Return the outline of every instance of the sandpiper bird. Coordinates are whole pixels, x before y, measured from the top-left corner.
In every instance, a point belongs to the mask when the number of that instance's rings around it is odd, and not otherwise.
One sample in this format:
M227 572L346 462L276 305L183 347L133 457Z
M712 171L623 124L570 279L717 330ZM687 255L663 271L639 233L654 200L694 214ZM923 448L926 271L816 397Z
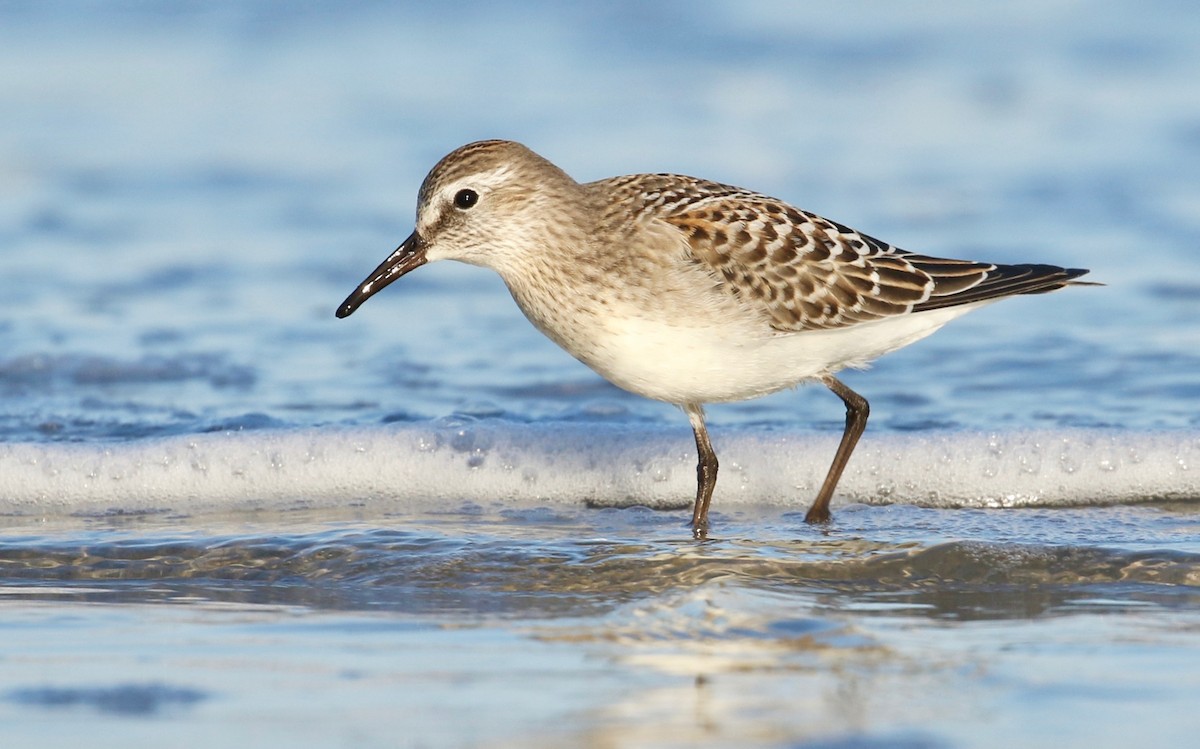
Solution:
M818 379L843 400L847 411L844 431L828 473L805 518L809 522L828 522L831 496L868 419L868 402L833 375L845 367L862 367L875 358L919 340L968 310L1010 295L1043 293L1076 283L1086 270L1034 264L1007 265L937 258L912 253L762 194L715 182L673 174L635 174L580 184L552 163L515 141L489 140L466 145L448 154L430 170L419 190L415 230L337 309L339 319L352 314L363 302L403 275L429 262L450 259L490 268L499 274L526 317L551 340L615 385L640 395L680 406L690 419L699 458L691 528L703 539L719 466L704 423L702 404L750 399Z

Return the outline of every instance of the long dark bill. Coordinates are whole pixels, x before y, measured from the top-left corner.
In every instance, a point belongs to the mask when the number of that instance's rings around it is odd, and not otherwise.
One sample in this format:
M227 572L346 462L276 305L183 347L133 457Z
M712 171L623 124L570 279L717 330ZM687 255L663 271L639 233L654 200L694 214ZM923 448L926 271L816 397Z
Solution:
M415 231L352 292L338 308L335 315L339 318L344 318L350 315L368 299L394 281L427 262L424 241Z

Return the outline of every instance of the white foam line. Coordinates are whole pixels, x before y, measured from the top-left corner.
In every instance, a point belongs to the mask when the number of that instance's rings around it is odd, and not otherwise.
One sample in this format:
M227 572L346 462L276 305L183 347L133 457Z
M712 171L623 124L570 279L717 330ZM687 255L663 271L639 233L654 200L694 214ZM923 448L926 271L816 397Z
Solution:
M439 423L390 427L333 428L192 435L113 444L13 443L0 445L0 512L27 515L163 510L185 513L251 508L334 507L360 502L385 511L415 504L502 501L517 506L557 504L680 506L690 502L695 482L694 449L689 431L600 425L533 425L445 420ZM962 433L868 435L859 446L842 481L835 502L906 503L946 507L1071 506L1200 499L1200 434L1072 430L992 434ZM721 463L715 508L754 503L800 508L810 502L835 449L837 436L714 430L714 441Z

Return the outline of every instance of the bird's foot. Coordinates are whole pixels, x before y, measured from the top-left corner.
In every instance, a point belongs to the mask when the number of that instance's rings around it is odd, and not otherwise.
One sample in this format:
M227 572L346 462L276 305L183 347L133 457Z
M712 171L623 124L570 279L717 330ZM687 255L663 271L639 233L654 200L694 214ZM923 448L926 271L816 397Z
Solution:
M807 513L805 517L805 522L813 525L830 523L832 519L832 515L827 507L812 507Z

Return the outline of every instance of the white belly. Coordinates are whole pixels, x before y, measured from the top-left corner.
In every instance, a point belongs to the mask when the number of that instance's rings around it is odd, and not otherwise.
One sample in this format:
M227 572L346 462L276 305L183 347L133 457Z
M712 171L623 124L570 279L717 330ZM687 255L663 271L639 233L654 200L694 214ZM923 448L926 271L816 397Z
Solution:
M606 321L604 332L591 340L585 350L571 352L584 363L621 388L649 398L678 404L735 401L757 397L848 367L863 367L875 358L923 338L978 305L968 305L886 319L839 329L763 335L756 325L753 332L736 323L726 327L691 327L664 324L660 321L632 318Z

